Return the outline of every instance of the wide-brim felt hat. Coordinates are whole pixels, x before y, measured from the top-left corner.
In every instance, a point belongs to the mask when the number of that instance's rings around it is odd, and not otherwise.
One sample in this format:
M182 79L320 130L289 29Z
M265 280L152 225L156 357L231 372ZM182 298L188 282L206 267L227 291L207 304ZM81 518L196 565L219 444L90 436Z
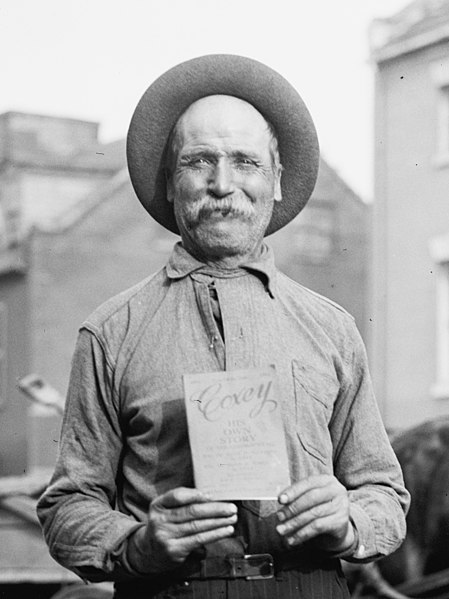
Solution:
M167 201L165 164L168 138L172 129L183 112L194 102L203 97L219 94L234 96L250 103L272 124L277 134L280 156L283 169L281 181L282 201L274 203L273 214L265 235L273 233L291 221L305 206L315 186L319 162L319 147L315 128L309 112L297 91L285 78L269 67L255 60L237 55L213 54L188 60L170 69L153 82L140 99L132 118L127 136L127 156L129 173L136 194L145 209L164 227L175 233L179 233L173 210L173 204Z

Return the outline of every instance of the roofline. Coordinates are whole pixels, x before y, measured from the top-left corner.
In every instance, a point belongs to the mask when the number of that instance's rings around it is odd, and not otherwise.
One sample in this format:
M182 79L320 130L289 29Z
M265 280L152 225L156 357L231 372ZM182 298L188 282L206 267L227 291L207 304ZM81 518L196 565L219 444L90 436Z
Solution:
M75 227L80 223L94 210L105 201L111 198L116 191L125 185L130 185L130 182L127 165L118 171L103 185L100 184L97 188L88 193L79 201L53 221L44 225L34 225L34 232L40 234L61 234Z
M415 35L411 38L385 44L383 47L372 50L371 56L372 60L378 64L421 49L444 41L449 40L449 22L431 31Z
M40 113L18 110L7 110L7 111L0 113L0 119L4 119L16 116L27 116L55 120L62 120L67 122L82 123L93 125L99 127L100 125L99 121L92 120L66 116L61 116L49 114Z
M123 168L122 166L107 165L101 166L94 166L79 164L71 164L70 160L74 158L70 156L66 161L43 162L43 161L19 158L17 159L8 157L0 162L0 174L9 167L11 167L17 170L46 171L71 174L76 175L81 174L85 175L100 174L115 174Z
M326 168L327 168L331 171L333 176L337 179L338 183L344 187L346 192L349 192L348 195L351 199L353 201L359 205L369 208L371 202L363 198L359 193L354 190L351 186L343 177L329 162L321 153L320 159L324 164ZM316 187L313 192L311 197L316 193Z

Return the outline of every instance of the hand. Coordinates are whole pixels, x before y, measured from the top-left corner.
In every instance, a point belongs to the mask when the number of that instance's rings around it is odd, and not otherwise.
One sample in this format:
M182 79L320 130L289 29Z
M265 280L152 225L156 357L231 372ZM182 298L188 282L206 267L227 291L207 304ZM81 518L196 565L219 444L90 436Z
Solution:
M315 539L320 548L330 551L342 551L350 547L355 539L355 533L349 518L349 502L347 490L333 475L319 475L310 477L292 485L283 491L278 499L283 506L278 513L278 519L281 523L277 526L277 530L289 547L295 546L311 539Z
M233 525L237 522L237 507L232 503L212 501L198 490L181 487L169 491L155 498L150 505L147 526L140 529L131 537L128 546L128 557L132 566L142 573L154 573L166 571L182 563L191 552L209 543L231 536L234 531Z

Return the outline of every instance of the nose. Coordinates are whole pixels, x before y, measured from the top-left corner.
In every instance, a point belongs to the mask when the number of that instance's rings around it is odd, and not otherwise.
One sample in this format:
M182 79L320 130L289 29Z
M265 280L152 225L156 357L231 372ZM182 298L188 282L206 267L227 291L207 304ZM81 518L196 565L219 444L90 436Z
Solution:
M224 158L220 158L213 169L209 182L209 191L215 196L219 198L224 197L234 192L234 181L232 169L228 161Z

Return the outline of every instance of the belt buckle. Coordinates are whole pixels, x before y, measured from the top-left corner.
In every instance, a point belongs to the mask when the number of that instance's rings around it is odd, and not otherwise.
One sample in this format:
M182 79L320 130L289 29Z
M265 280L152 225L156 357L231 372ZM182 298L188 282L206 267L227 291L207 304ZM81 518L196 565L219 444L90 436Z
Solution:
M247 554L240 558L231 558L231 576L238 578L244 578L247 580L257 580L274 578L274 561L272 555L267 553L268 554Z

